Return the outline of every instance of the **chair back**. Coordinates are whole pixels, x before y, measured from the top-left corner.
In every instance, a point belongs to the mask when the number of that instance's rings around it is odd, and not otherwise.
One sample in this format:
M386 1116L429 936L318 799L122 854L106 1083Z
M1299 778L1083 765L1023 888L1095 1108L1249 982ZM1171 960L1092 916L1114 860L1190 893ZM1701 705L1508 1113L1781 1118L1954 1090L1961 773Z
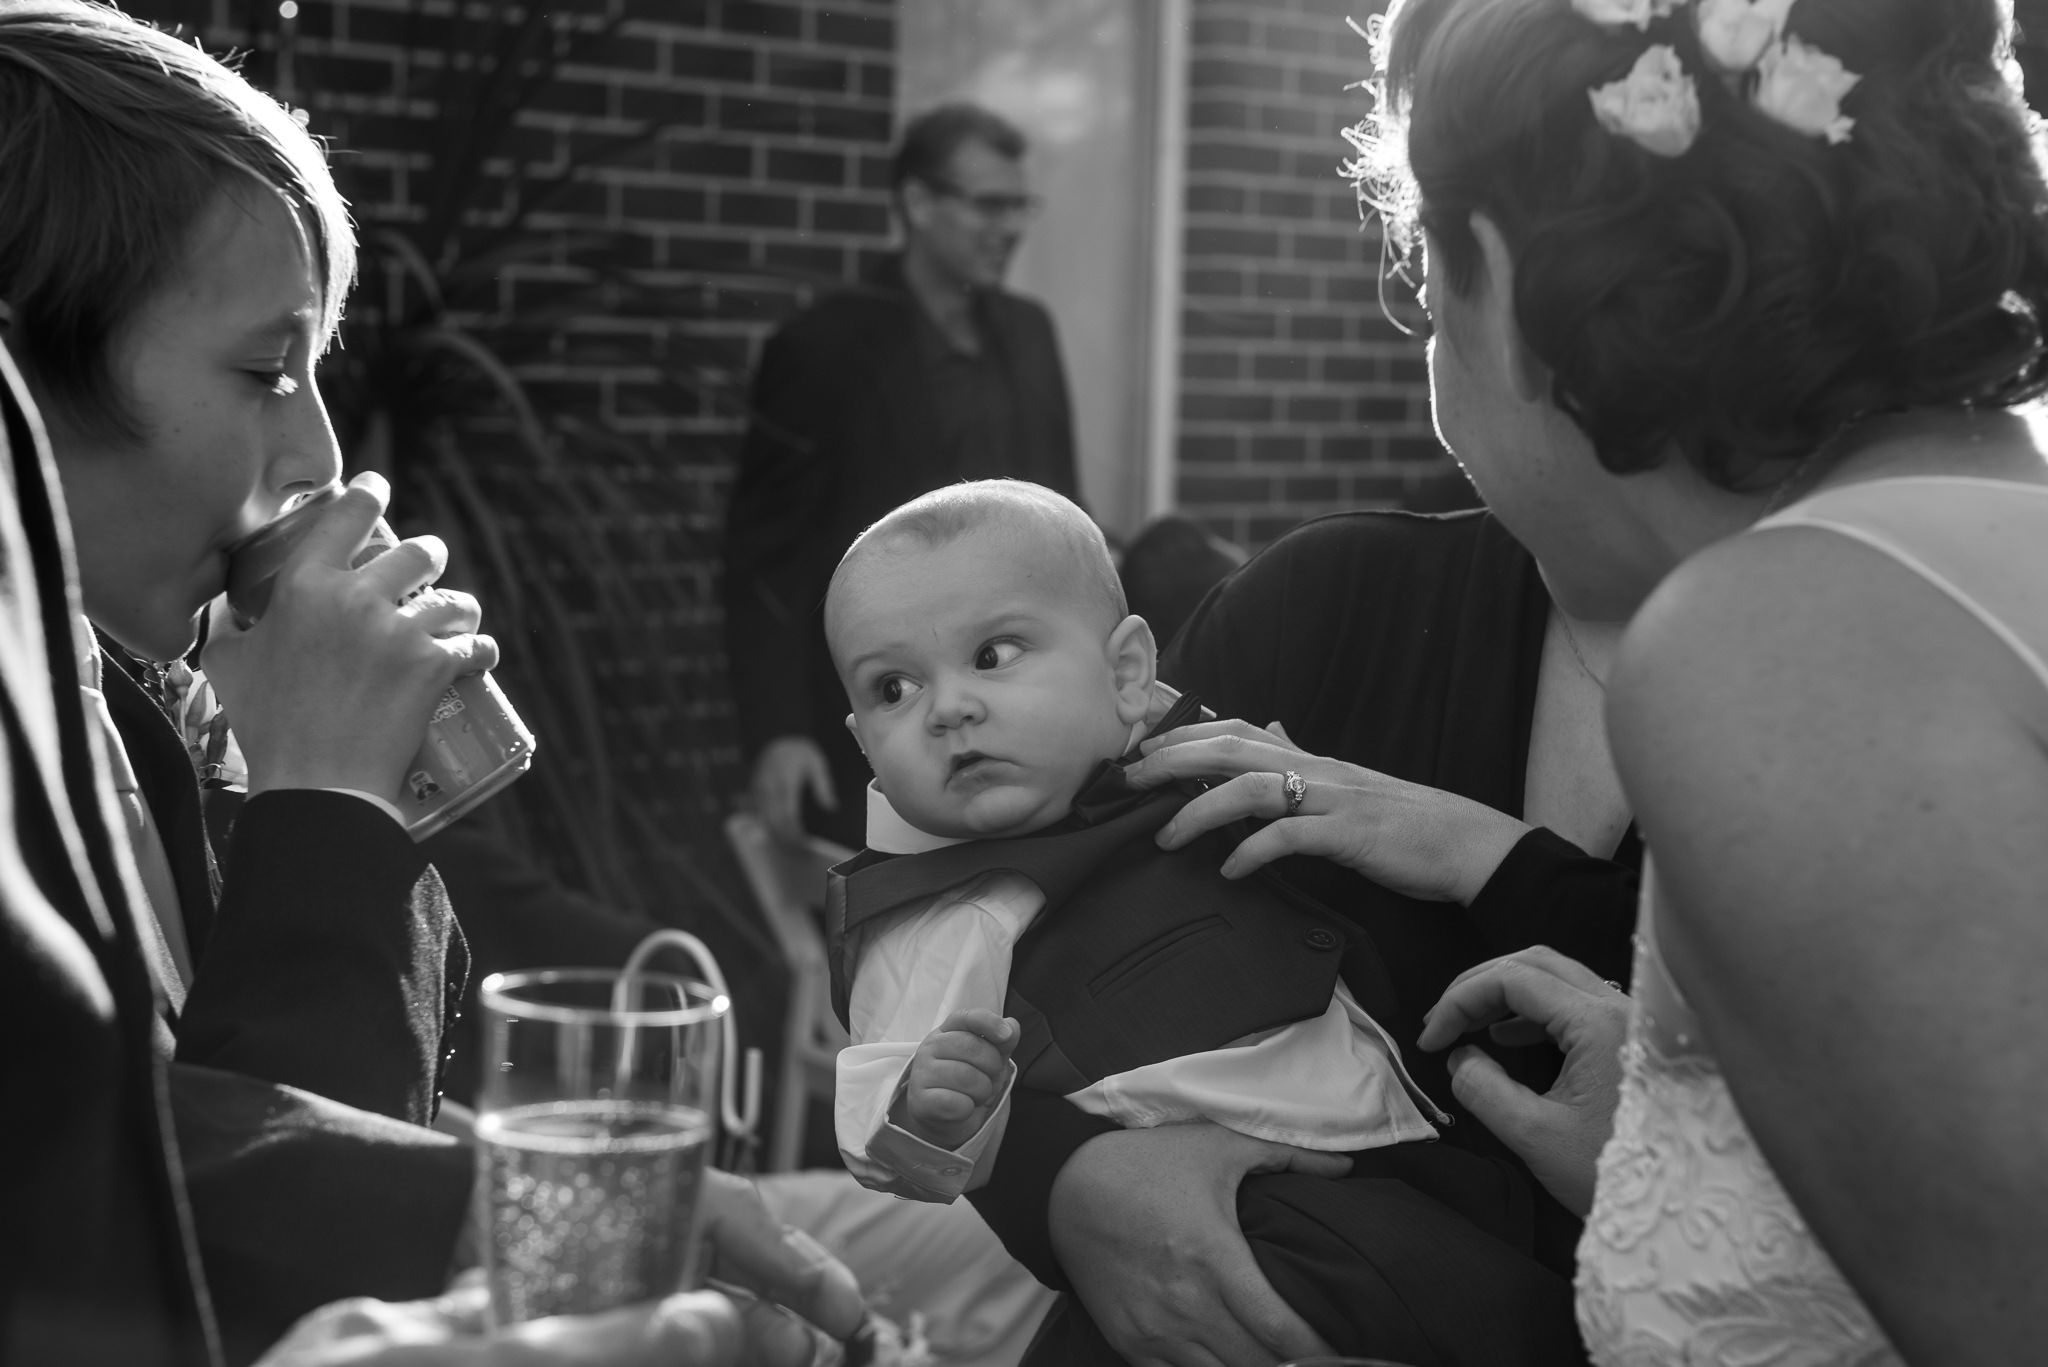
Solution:
M724 822L725 833L790 974L782 1059L777 1072L774 1120L763 1168L768 1171L787 1171L798 1162L810 1096L831 1097L837 1052L849 1042L831 1009L828 951L821 926L828 868L851 857L855 852L815 836L794 843L777 837L756 814L735 811Z

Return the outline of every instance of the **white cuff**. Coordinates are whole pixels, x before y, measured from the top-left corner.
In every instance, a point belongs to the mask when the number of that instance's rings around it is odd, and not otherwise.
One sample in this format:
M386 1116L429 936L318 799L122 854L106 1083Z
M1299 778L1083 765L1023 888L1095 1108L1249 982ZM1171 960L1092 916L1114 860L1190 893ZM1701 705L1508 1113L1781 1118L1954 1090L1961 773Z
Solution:
M948 1150L919 1137L885 1118L894 1111L907 1085L907 1070L885 1110L883 1122L868 1139L867 1156L888 1169L917 1191L920 1199L948 1202L982 1184L977 1177L984 1179L1006 1126L1010 1096L1019 1071L1009 1063L1004 1081L982 1125L956 1149Z

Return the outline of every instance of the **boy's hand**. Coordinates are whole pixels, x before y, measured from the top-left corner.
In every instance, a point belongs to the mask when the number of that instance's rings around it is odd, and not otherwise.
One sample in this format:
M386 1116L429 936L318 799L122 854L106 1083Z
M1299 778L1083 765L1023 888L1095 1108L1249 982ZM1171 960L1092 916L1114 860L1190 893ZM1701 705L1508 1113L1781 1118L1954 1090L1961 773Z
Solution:
M956 1149L974 1135L986 1121L999 1092L1022 1029L1016 1021L981 1007L955 1012L921 1043L909 1068L904 1094L893 1120L919 1138L946 1149Z

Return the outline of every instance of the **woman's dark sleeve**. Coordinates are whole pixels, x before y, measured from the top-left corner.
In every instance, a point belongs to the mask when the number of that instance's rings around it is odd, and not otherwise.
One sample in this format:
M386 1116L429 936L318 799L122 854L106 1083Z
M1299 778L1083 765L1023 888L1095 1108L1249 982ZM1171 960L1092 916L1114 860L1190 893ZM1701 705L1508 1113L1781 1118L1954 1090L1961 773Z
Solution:
M1622 863L1597 858L1547 829L1538 827L1528 832L1511 850L1470 905L1469 912L1490 957L1541 943L1581 962L1604 978L1625 983L1629 977L1639 881L1638 872Z
M1060 1096L1017 1088L1012 1091L1011 1112L992 1182L968 1194L968 1199L1004 1244L1005 1248L1043 1284L1061 1292L1071 1289L1053 1251L1048 1224L1051 1187L1070 1156L1090 1139L1118 1128L1113 1123L1085 1112Z

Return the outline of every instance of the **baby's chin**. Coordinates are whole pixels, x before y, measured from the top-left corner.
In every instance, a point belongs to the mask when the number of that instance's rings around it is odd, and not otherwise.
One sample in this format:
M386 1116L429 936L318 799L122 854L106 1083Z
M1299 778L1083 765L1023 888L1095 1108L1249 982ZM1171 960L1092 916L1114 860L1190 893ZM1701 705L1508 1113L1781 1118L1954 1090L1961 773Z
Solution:
M944 819L947 830L938 833L964 839L985 839L1008 838L1032 834L1058 822L1072 809L1071 794L1051 803L1042 795L1010 789L997 789L978 793L961 808L948 814Z

